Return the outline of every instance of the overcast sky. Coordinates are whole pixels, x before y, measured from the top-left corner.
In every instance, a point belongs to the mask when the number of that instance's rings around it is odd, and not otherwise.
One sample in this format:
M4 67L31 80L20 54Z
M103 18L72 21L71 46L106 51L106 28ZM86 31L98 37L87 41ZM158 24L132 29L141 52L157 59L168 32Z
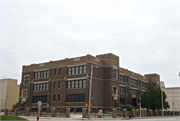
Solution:
M163 0L159 1L157 0L153 2L153 0L149 1L144 0L140 1L119 1L73 1L62 1L58 0L53 2L42 0L31 2L33 1L22 2L22 0L2 0L1 5L1 40L0 44L1 50L0 49L1 59L1 78L6 75L6 78L13 78L18 79L18 85L21 81L22 65L29 65L33 63L40 63L47 62L51 60L60 60L66 58L71 58L90 54L94 56L99 54L112 53L120 57L120 67L122 67L142 75L152 73L156 73L160 75L160 80L165 82L165 87L175 87L179 86L180 77L178 77L178 73L180 70L179 58L180 54L178 32L178 9L178 0L170 1Z

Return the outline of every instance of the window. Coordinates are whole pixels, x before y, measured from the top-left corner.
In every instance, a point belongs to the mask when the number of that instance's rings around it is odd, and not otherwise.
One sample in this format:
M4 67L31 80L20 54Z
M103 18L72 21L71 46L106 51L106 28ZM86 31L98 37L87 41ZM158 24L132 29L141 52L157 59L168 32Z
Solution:
M86 66L83 66L83 73L86 73Z
M55 77L57 73L57 69L55 69L54 71L54 75Z
M32 103L38 103L36 102L41 101L43 103L47 103L47 95L43 95L45 96L33 96Z
M56 82L54 82L54 89L56 89Z
M85 88L86 86L86 80L74 80L70 81L67 81L67 88Z
M33 91L41 91L48 90L48 83L40 83L38 84L34 84L34 87Z
M29 82L29 76L25 76L25 79L24 84L28 84Z
M120 98L120 105L125 105L125 98Z
M55 101L55 95L53 95L53 101Z
M82 65L82 66L68 67L68 75L80 74L85 73L86 73L86 65Z
M66 98L66 102L85 102L85 94L67 94Z
M44 76L44 71L41 71L40 74L40 78L43 78Z
M130 78L130 84L135 85L137 85L137 80Z
M76 70L76 74L80 73L79 72L79 67L77 65Z
M79 88L83 87L82 86L82 80L79 80Z
M34 74L35 77L33 78L37 79L38 77L38 73L36 71Z
M27 97L27 90L23 90L22 98L23 97Z
M148 84L144 82L141 82L141 87L146 88L147 88L147 86Z
M119 89L119 93L125 93L125 87L121 87L120 85Z
M82 72L82 66L80 66L80 75Z
M131 89L130 92L131 90L131 95L137 95L138 94L137 90Z
M121 75L119 75L119 81L124 82L125 82L125 76Z
M117 70L113 69L113 78L117 79L116 78L116 71Z
M60 95L58 95L58 101L60 101Z
M69 66L68 71L68 75L71 75L71 68Z
M61 75L61 69L59 69L59 75Z
M136 106L136 99L134 97L132 100L132 106Z
M113 87L113 94L116 94L117 87Z
M49 76L49 70L45 70L45 71L34 72L34 77L35 79L44 78L48 78Z
M58 83L58 88L62 87L61 86L61 82Z
M86 80L83 80L83 87L86 87Z

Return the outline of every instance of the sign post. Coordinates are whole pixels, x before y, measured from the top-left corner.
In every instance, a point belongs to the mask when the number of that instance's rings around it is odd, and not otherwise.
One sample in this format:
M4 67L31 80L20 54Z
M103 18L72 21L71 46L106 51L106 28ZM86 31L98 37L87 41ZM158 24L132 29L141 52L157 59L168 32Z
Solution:
M38 117L40 114L39 115L40 112L39 111L42 104L42 102L40 101L38 101L37 104L39 106L38 111Z

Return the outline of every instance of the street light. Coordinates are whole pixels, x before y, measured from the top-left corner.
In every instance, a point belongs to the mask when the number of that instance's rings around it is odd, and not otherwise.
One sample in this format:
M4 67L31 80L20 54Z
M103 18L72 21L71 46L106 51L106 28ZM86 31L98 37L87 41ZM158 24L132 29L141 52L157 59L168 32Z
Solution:
M178 76L180 77L180 71ZM179 115L180 117L180 112Z
M90 81L89 94L89 101L88 114L88 118L90 118L90 110L91 98L92 84L92 79L93 71L93 67L99 68L97 67L99 66L95 66L91 65L91 72Z
M162 116L164 116L163 107L163 93L162 88L164 87L161 87L161 91L162 103Z
M139 102L140 100L139 104L140 116L141 118L141 97L139 97Z
M173 92L171 92L172 94L172 99L173 111L173 117L174 115L174 103L173 96Z

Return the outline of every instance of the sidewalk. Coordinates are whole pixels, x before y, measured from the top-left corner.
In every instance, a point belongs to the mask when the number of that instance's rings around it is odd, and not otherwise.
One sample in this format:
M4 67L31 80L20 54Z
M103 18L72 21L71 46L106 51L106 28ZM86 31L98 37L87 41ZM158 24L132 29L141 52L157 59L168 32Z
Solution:
M89 118L91 119L85 118L75 118L69 117L71 118L66 118L62 117L64 118L58 117L41 117L40 116L39 121L47 121L51 120L51 121L66 120L122 120L119 118ZM37 117L23 116L18 116L26 119L28 119L30 121L37 121L36 118Z
M0 112L0 115L4 115L4 112Z
M82 114L77 114L71 113L70 116L70 118L62 117L41 117L40 115L39 120L40 121L45 121L52 120L50 121L64 120L121 120L121 118L89 118L91 119L86 118L82 118ZM18 116L26 119L28 119L30 121L36 121L36 116L32 117L33 116Z

